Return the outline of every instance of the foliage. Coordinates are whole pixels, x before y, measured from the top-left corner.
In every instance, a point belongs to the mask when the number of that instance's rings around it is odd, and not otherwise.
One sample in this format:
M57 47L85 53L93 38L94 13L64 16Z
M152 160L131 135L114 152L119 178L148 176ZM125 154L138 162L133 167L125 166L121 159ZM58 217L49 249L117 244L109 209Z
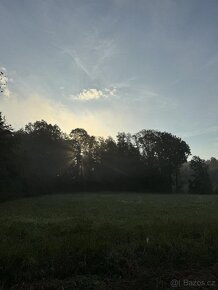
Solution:
M1 70L0 72L0 93L3 93L5 88L7 84L7 78L3 72Z
M166 191L171 192L173 189L174 184L177 191L177 178L179 169L183 163L187 161L187 159L190 154L190 148L184 141L177 137L171 134L166 132L162 132L151 130L142 130L134 136L137 146L142 155L149 178L151 182L150 187L152 187L155 183L157 186L157 190L162 191ZM172 182L174 177L174 183Z
M212 157L211 159L206 162L206 163L208 167L208 172L212 185L213 191L217 193L218 193L218 160L216 158Z
M31 123L25 126L25 130L20 130L15 134L17 146L17 165L20 177L23 182L24 191L31 194L39 192L45 193L54 190L55 182L61 171L67 161L66 145L63 138L63 133L57 125L48 124L44 120Z
M212 193L212 187L206 163L204 160L197 156L193 156L193 157L190 163L190 166L193 172L192 174L192 178L190 181L190 192L193 193L199 194Z
M12 127L6 123L5 118L0 111L0 192L5 191L5 190L10 191L11 189L11 185L12 185L16 175L14 165L15 160L14 147L14 143Z
M0 113L0 169L1 199L5 199L9 193L19 196L68 191L72 192L79 191L112 190L155 192L174 192L183 191L184 183L188 184L188 178L190 179L189 186L191 192L202 193L216 191L218 187L217 182L218 162L215 158L205 162L194 157L190 163L186 163L191 151L187 143L180 138L167 132L162 132L154 130L143 130L133 135L123 132L119 132L114 140L112 137L102 138L89 135L87 131L81 128L72 129L69 135L63 133L57 125L50 124L43 120L27 124L24 129L13 131L11 126L7 124L4 117ZM209 175L212 181L211 187Z

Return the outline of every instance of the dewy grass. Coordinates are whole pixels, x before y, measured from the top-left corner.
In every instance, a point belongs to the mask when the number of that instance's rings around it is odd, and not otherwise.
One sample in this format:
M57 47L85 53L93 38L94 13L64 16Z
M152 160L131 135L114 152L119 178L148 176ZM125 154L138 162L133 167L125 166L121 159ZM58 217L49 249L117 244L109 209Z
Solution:
M218 196L155 195L143 194L126 194L122 193L112 194L68 194L37 197L11 201L0 204L0 226L1 230L0 245L0 279L4 290L11 285L22 285L22 283L35 283L40 286L47 281L57 281L57 290L61 281L65 281L70 279L71 283L80 283L82 287L74 289L86 289L95 281L99 281L101 289L107 289L104 283L119 283L116 281L129 281L129 286L143 278L145 284L153 281L153 290L157 279L167 281L175 276L175 271L182 273L187 270L191 273L205 268L213 278L214 273L212 269L217 262L218 254Z

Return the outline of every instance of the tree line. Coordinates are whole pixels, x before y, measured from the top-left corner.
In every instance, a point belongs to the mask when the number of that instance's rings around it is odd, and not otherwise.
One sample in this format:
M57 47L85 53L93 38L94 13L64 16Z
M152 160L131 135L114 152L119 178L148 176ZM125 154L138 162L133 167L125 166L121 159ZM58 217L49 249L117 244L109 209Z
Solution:
M195 155L190 162L186 161L191 154L189 145L180 138L167 132L162 132L155 130L142 130L135 134L121 132L117 134L116 139L109 137L105 138L89 135L86 130L79 128L73 129L68 136L56 125L50 124L43 120L28 124L22 129L15 131L6 121L4 116L0 112L0 192L3 199L12 196L34 195L43 193L62 192L91 191L103 190L118 191L169 192L211 193L217 191L218 161L214 158L210 160L214 164L211 177L208 170L210 164Z

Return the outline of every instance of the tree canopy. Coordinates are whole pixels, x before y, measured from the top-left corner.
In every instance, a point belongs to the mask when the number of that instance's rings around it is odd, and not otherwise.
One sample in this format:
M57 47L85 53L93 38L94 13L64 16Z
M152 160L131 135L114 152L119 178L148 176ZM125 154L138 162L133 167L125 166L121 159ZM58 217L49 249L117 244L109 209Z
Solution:
M88 191L97 190L120 190L152 192L178 192L179 188L181 168L186 162L191 153L190 148L187 143L180 138L172 134L155 130L142 130L135 134L119 132L115 139L111 137L106 138L89 135L87 131L81 128L72 129L69 135L65 134L57 125L50 124L43 120L29 123L22 129L15 131L6 122L2 114L0 112L0 169L1 191L8 191L7 186L16 180L16 189L25 194L34 194L58 191L72 191L84 190ZM192 175L190 182L190 191L202 193L206 191L211 192L206 163L196 156L190 163ZM213 168L217 168L216 159L211 161Z

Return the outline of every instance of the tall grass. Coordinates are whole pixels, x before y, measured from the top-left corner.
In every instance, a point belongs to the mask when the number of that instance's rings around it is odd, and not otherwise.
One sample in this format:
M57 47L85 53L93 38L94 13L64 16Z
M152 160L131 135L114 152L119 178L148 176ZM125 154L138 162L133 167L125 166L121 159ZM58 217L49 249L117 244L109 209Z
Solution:
M176 275L187 270L191 273L207 269L210 275L215 275L212 270L218 261L218 196L153 195L116 193L118 194L90 194L58 195L29 198L7 202L0 204L0 279L3 290L13 285L42 285L56 281L53 286L47 289L58 289L60 281L70 280L72 289L107 289L105 285L119 281L127 281L130 288L124 289L131 289L133 282L144 281L144 286L153 283L152 289L156 289L157 281L162 280L167 283Z

